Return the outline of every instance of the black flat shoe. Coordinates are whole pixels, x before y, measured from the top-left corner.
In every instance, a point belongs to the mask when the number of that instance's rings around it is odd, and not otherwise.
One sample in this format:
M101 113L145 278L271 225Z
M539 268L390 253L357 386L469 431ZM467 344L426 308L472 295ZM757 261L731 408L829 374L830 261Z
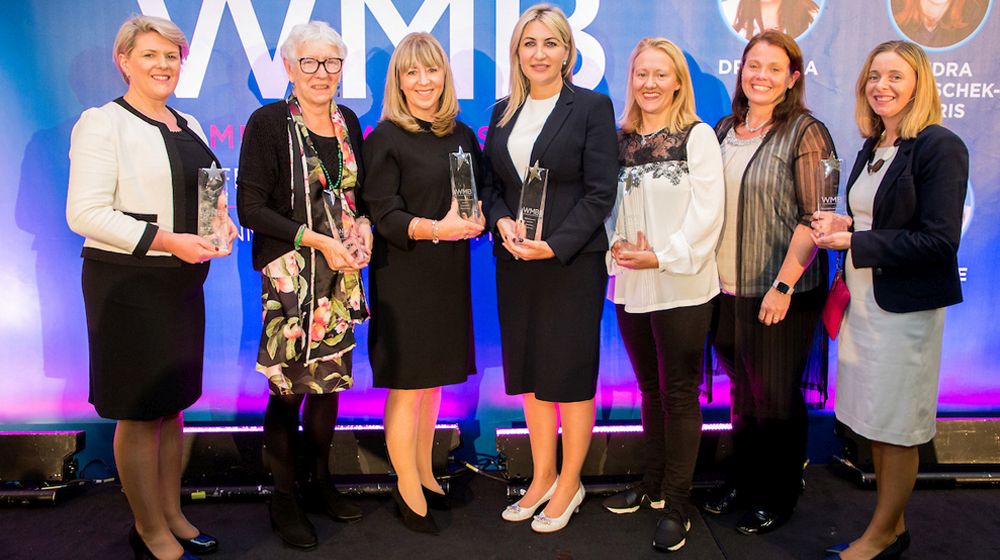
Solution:
M910 545L910 537L908 531L898 534L894 541L872 558L872 560L894 560L900 558ZM838 545L829 547L826 551L833 553L825 558L827 560L838 560L841 558L840 553L848 548L850 544Z
M673 552L678 550L686 544L686 537L690 529L691 525L690 519L686 518L677 510L671 508L663 517L658 520L657 525L652 542L652 547L656 550L663 552Z
M428 506L431 509L442 511L446 511L451 510L452 506L450 497L446 494L441 494L422 485L423 495Z
M907 529L905 530L896 537L900 548L900 553L905 552L910 546L910 535ZM831 555L840 553L847 549L851 543L840 543L842 544L833 545L825 549L824 552Z
M726 514L734 510L739 504L742 498L741 494L735 487L724 485L716 490L710 498L703 503L703 508L706 512L718 515Z
M745 535L755 535L768 533L778 528L790 519L791 512L784 513L762 508L754 508L743 516L737 524L736 530Z
M309 550L315 548L318 542L314 528L297 502L294 495L275 491L272 496L269 508L269 515L272 528L285 544L291 547L304 550Z
M197 536L191 539L184 539L175 535L176 540L179 542L185 551L197 556L206 555L216 552L218 548L218 542L216 538L200 532Z
M149 549L138 533L134 524L130 530L128 536L128 542L133 552L133 556L135 560L157 560L157 558ZM185 551L179 560L198 560L186 551Z
M392 497L396 504L405 526L412 531L422 533L433 535L438 535L440 531L434 519L429 512L422 516L414 512L406 503L399 492L398 487L394 487L391 492Z

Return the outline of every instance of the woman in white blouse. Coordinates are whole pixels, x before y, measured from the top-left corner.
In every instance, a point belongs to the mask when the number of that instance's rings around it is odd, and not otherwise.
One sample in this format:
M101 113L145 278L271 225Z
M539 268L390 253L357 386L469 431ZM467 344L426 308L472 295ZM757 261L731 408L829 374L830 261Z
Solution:
M670 552L684 546L691 515L690 490L701 435L702 417L698 399L704 349L712 314L712 299L720 292L714 251L723 225L725 191L721 150L712 128L698 120L689 70L681 50L666 38L642 38L631 55L619 147L618 209L615 215L611 272L615 276L609 294L615 303L619 327L642 394L642 419L646 450L643 483L605 500L604 507L615 513L632 513L644 505L665 511L654 534L653 547Z

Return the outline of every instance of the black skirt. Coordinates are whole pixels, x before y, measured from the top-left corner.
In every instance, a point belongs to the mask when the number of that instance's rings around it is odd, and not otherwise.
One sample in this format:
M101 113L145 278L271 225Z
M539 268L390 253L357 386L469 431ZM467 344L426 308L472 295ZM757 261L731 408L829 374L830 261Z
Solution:
M82 281L90 352L90 400L101 417L123 420L150 420L175 414L191 406L201 396L205 322L203 284L208 274L209 264L174 267L144 267L119 265L85 258L83 265Z
M582 253L565 265L554 259L535 261L520 261L498 258L496 266L498 308L506 392L510 395L533 393L537 399L552 402L575 402L589 400L595 397L599 365L600 326L607 283L607 271L603 252Z

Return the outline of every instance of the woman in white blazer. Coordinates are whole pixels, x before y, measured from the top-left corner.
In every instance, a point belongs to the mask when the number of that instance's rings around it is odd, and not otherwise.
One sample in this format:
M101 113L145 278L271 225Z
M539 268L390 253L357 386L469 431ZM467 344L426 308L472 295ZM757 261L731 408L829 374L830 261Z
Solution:
M217 548L216 540L193 527L180 510L183 411L200 398L205 324L203 284L208 272L207 260L228 254L237 229L229 220L229 246L220 250L197 234L198 170L219 162L207 145L201 128L193 118L175 111L165 105L176 86L188 43L182 32L168 19L136 15L125 22L117 34L114 49L115 61L129 89L121 98L84 112L72 131L67 217L70 228L84 236L82 280L90 351L90 399L100 416L117 420L113 451L120 479L136 522L128 536L136 558L192 558L189 553L207 554Z

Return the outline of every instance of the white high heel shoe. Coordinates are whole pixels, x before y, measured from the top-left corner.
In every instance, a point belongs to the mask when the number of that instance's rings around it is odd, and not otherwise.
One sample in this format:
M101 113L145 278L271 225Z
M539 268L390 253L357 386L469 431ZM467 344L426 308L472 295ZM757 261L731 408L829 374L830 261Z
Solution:
M558 531L564 528L568 523L571 516L579 511L579 507L585 496L585 490L582 484L581 484L571 500L565 511L558 517L552 518L545 515L544 512L534 517L530 527L536 532L543 533L549 533Z
M546 503L550 500L556 489L558 481L558 475L555 480L543 496L538 500L534 506L522 506L520 500L506 507L501 516L504 520L512 522L517 522L526 520L532 517L534 513L542 504Z

